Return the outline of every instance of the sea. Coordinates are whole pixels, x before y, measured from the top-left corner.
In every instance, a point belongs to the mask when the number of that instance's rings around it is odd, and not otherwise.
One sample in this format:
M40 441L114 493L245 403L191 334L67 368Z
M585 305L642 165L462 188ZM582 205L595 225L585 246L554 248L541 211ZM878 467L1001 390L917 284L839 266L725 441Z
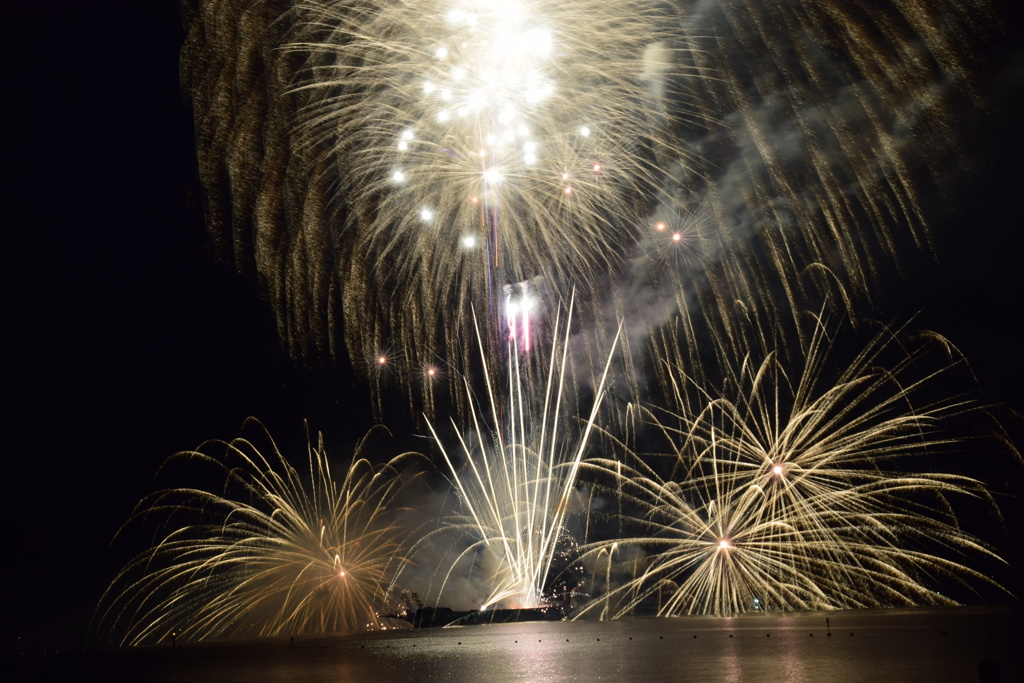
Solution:
M977 681L1024 682L1024 610L1017 605L1001 607L925 608L744 615L736 617L639 618L614 621L538 622L382 631L369 633L287 637L212 643L197 643L13 657L3 663L3 669L26 681L137 681L185 683L319 682L414 683L463 681L551 683L565 681L604 681L650 683L686 681L744 683L772 682L961 683Z

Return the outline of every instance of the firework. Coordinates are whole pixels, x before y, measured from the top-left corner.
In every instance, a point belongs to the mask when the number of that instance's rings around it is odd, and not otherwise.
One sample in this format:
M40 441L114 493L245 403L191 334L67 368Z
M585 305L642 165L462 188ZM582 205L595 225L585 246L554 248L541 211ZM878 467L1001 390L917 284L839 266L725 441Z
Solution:
M452 564L442 583L446 584L467 557L475 565L477 553L487 573L480 582L488 587L481 608L539 606L555 589L552 582L561 582L561 594L576 586L565 571L552 576L554 563L567 568L577 558L570 550L575 544L564 528L575 492L577 476L604 392L610 356L595 391L591 411L576 439L563 434L561 410L566 397L566 367L569 339L568 323L561 344L552 345L542 402L538 408L531 408L533 387L526 386L518 353L512 352L503 403L497 399L501 390L491 387L486 362L483 366L488 388L488 407L472 412L473 427L469 437L458 436L458 448L466 463L460 468L432 423L427 422L448 468L463 508L459 514L446 518L440 531L427 536L423 542L432 542L438 535L463 534L473 540ZM467 398L472 401L471 385L464 381ZM460 433L453 419L455 434Z
M675 57L686 47L680 17L666 5L640 0L612 4L592 1L333 2L311 0L271 4L246 14L247 36L209 33L199 27L241 12L230 1L205 4L196 10L186 57L186 78L197 106L205 180L230 172L230 196L217 196L238 207L231 219L214 208L210 226L222 236L223 253L244 269L262 273L288 345L310 357L334 354L340 341L342 311L350 357L367 357L382 343L400 350L414 368L420 364L419 348L447 349L446 364L466 368L470 359L452 341L472 336L469 310L489 311L493 333L485 342L501 353L503 287L537 278L590 295L596 279L617 268L642 231L641 222L659 197L667 169L688 155L668 137L664 101L674 90L663 74L687 70ZM226 114L223 81L239 70L263 85L247 92L255 106L236 113L264 132L259 133ZM227 170L250 163L236 153L248 145L269 152L282 180L244 191L235 184L272 171L266 167L250 175ZM255 59L206 61L221 40ZM249 130L242 137L214 135L207 124ZM439 323L435 311L451 313ZM240 205L259 205L254 214Z
M988 3L825 3L809 0L763 3L673 3L573 1L467 2L351 2L275 0L254 6L234 0L186 3L185 86L195 107L201 175L210 199L210 226L222 257L259 281L278 318L281 337L293 353L310 358L366 357L382 342L401 349L414 368L422 364L419 347L442 353L448 366L467 367L471 358L453 341L471 336L469 311L499 305L502 286L541 275L557 287L573 284L588 298L611 294L613 320L629 310L630 274L617 271L647 234L653 206L704 206L710 228L701 234L703 272L673 286L690 296L700 286L731 300L771 289L790 295L792 275L819 261L858 298L868 299L879 272L930 246L921 195L961 160L961 112L982 100L971 84L979 45L999 22ZM501 353L501 316L492 311L494 353Z
M101 602L100 627L120 638L123 645L140 645L170 639L197 640L359 630L379 628L394 576L405 562L394 502L407 481L398 473L411 454L398 456L379 469L358 456L370 434L357 447L357 455L339 483L333 478L322 442L308 446L309 479L304 481L272 443L268 456L246 439L208 442L197 450L176 454L166 466L183 459L191 466L211 466L220 476L223 489L177 488L159 491L142 500L120 533L130 535L137 526L159 523L152 547L129 562L110 585Z
M885 370L883 361L896 354L897 331L887 329L871 340L844 370L830 379L830 342L826 324L819 321L810 337L801 368L789 375L777 355L751 353L736 363L720 389L697 385L677 366L668 369L678 411L647 410L648 421L667 439L670 455L618 461L598 458L587 465L615 481L627 509L636 509L635 521L650 535L618 538L590 546L591 555L631 546L651 552L633 578L610 590L586 610L616 617L656 601L659 614L732 614L760 610L790 610L957 603L936 591L936 582L949 581L971 588L996 583L965 563L969 558L999 561L993 550L961 528L950 501L960 498L991 502L981 482L955 473L907 471L921 456L932 455L950 445L940 426L972 406L955 398L918 404L953 368L927 371L923 353L910 353Z

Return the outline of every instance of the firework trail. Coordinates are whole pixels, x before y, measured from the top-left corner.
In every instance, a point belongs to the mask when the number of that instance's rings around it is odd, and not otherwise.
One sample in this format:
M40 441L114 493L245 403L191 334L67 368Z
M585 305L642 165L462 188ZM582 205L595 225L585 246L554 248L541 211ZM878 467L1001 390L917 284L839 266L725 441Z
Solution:
M830 326L816 318L802 362L792 374L778 355L755 350L736 361L719 387L698 383L678 366L667 367L671 410L655 408L643 411L646 421L666 439L668 455L592 460L584 465L593 474L611 481L642 535L592 544L587 550L594 559L629 546L650 552L633 578L611 588L584 611L615 618L656 603L659 614L732 614L761 610L796 610L957 603L935 590L939 582L953 582L969 589L999 584L966 564L968 560L1001 561L982 541L961 529L952 501L973 499L995 508L981 481L959 474L911 471L914 463L949 447L952 438L940 430L947 421L976 407L962 399L928 399L954 365L930 370L925 352L904 352L898 339L902 330L885 330L869 341L842 372L832 373Z
M473 411L471 436L463 437L453 419L452 426L458 437L458 450L466 463L460 467L431 422L427 423L452 477L463 511L444 520L441 529L425 536L422 543L433 543L439 537L456 533L472 539L470 545L451 563L442 583L441 594L452 575L466 564L463 560L485 554L480 563L491 568L481 582L489 588L480 608L540 606L550 594L550 583L559 578L550 574L556 555L564 554L573 543L564 527L576 489L577 476L602 399L611 358L607 359L602 377L597 385L589 418L583 421L582 433L572 439L564 436L561 412L566 396L566 368L570 328L566 322L564 339L552 346L542 400L538 407L531 407L537 397L522 375L517 353L512 352L505 392L491 386L486 361L483 369L488 387L488 407ZM468 401L473 401L471 386L464 380ZM477 336L481 355L484 346Z
M200 172L209 198L209 225L223 259L259 282L278 319L281 338L296 355L311 359L368 357L377 347L394 346L417 369L440 348L448 366L469 367L472 354L451 341L470 337L470 309L486 310L503 285L541 276L558 288L570 281L586 298L609 299L608 320L617 320L634 308L633 281L647 276L621 270L658 223L653 207L704 208L709 229L701 232L701 269L661 283L679 299L692 298L695 290L714 291L729 299L763 295L798 300L791 277L816 261L830 273L859 300L871 299L874 278L930 249L923 198L966 164L958 115L983 101L975 88L978 48L1001 23L988 3L836 2L789 0L768 3L644 2L368 2L209 0L185 3L184 83L196 113Z
M196 640L362 630L382 627L379 614L386 608L395 575L405 562L395 500L410 480L400 473L413 454L400 455L378 469L358 456L373 432L361 441L354 460L339 483L333 478L322 442L308 446L308 481L286 461L272 441L269 456L245 439L208 442L195 451L179 453L164 466L183 460L197 472L210 465L222 480L218 487L166 489L143 498L119 535L131 534L140 525L158 524L153 546L127 563L102 598L97 620L102 631L120 638L121 645L142 645L174 638Z

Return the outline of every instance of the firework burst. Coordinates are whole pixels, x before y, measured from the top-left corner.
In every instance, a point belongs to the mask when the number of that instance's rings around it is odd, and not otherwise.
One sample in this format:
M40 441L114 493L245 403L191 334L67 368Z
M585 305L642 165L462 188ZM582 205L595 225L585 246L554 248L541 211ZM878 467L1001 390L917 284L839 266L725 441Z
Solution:
M553 563L576 558L555 558L574 543L564 529L575 492L577 476L604 392L610 358L597 385L589 418L583 421L582 433L574 439L564 436L561 412L566 392L566 367L570 327L566 325L564 339L552 346L543 397L538 410L530 407L535 398L521 375L518 353L511 352L506 391L491 387L486 364L484 370L488 388L488 408L472 412L473 427L469 438L458 436L458 449L466 463L460 467L431 422L427 422L448 468L464 510L444 520L441 530L427 536L423 542L432 542L437 535L465 534L472 542L450 566L442 584L446 584L463 560L484 553L481 564L489 567L481 582L488 587L481 607L525 607L542 605L549 580ZM474 400L468 382L463 382L470 401ZM460 434L453 419L452 428ZM504 403L496 399L504 394Z
M720 391L697 385L678 366L667 369L678 410L646 410L647 420L668 440L669 456L630 459L629 463L597 458L587 464L615 482L627 509L638 511L634 519L649 535L594 544L588 552L611 554L613 547L637 546L651 553L635 576L589 606L615 617L657 600L659 614L732 614L760 610L826 609L879 606L957 603L935 590L939 581L950 581L971 588L996 582L964 563L970 558L999 561L991 549L961 528L951 501L960 498L992 502L980 480L957 474L906 471L923 455L933 455L951 444L940 426L972 406L956 398L919 403L952 367L929 371L922 352L906 355L887 370L880 364L894 353L898 330L883 330L837 376L829 377L831 343L825 322L815 324L801 367L791 376L777 356L749 354L736 364Z
M762 3L673 3L523 0L515 2L269 0L255 6L235 0L186 2L185 86L195 107L200 169L209 198L210 227L222 258L258 280L278 319L281 338L292 351L307 358L365 357L381 342L400 347L414 368L424 362L417 348L442 349L448 365L467 368L470 358L452 341L471 337L469 310L486 310L504 285L539 275L597 298L600 279L643 239L653 206L701 204L709 214L703 259L714 272L696 281L733 299L772 287L789 292L788 276L820 260L858 297L868 298L879 271L930 246L922 195L964 161L959 113L983 100L971 86L979 47L999 21L989 3L824 3L808 0ZM616 298L615 319L630 306Z
M169 639L198 640L373 629L381 626L379 614L385 608L394 576L405 561L394 501L408 481L399 474L412 454L398 456L379 469L358 456L372 432L359 444L356 457L340 482L333 478L322 441L308 447L309 480L305 481L272 443L268 456L246 439L208 442L197 450L177 454L165 466L184 459L191 466L211 466L221 479L222 489L178 488L159 491L142 500L120 533L129 535L137 525L159 524L152 547L129 562L112 583L102 599L99 621L104 631L118 636L124 645L140 645Z

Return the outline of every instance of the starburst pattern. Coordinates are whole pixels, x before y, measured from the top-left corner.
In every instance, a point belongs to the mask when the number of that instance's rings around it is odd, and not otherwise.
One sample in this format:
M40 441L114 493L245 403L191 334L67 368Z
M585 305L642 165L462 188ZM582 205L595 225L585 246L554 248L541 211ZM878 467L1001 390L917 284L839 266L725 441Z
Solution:
M168 465L184 459L190 467L211 466L222 476L222 490L180 487L159 491L142 500L121 533L126 535L137 525L158 524L153 546L128 563L111 584L101 602L100 626L131 646L171 639L198 640L373 629L381 626L380 613L385 608L394 576L405 561L400 528L396 522L396 498L408 481L399 474L411 454L400 455L379 469L357 455L339 482L333 478L322 441L308 447L308 480L304 480L272 443L267 455L247 439L239 438L228 443L215 441L173 457Z
M836 377L830 377L831 345L827 324L817 320L800 367L792 374L776 355L752 352L730 368L722 388L698 385L677 366L667 369L678 410L650 409L644 414L668 441L669 455L617 461L597 458L588 464L617 484L628 509L637 510L634 521L650 535L618 538L593 545L588 552L611 554L611 547L636 546L651 553L637 575L592 604L588 611L605 610L614 602L610 617L620 616L655 599L660 614L731 614L759 610L790 610L957 603L935 590L945 580L971 588L995 582L969 565L969 560L1000 561L992 549L960 527L950 500L965 498L991 502L981 481L963 475L910 469L950 444L940 425L973 406L963 400L928 398L942 375L952 372L949 364L930 371L924 352L903 355L894 348L899 330L884 330L872 339ZM882 361L899 358L888 370Z

